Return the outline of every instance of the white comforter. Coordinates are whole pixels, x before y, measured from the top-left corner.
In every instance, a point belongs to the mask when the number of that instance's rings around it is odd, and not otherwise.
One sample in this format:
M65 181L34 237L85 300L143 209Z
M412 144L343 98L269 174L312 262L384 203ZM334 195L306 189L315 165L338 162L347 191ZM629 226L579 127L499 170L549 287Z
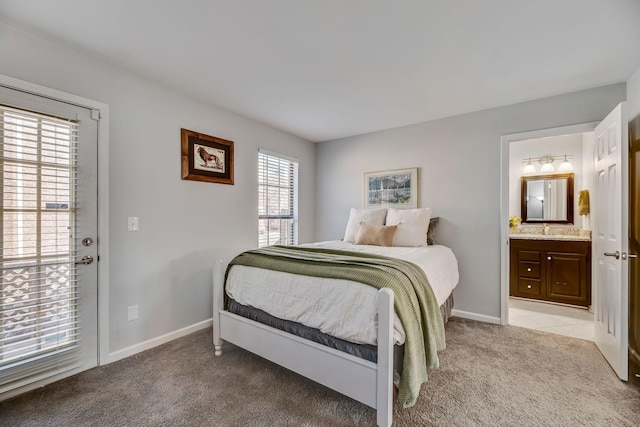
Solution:
M226 289L227 294L239 303L257 308L279 318L300 323L336 337L355 343L376 345L377 316L376 309L377 289L357 282L344 280L312 277L242 266L233 266L229 273ZM452 251L447 247L439 245L420 247L384 247L352 244L339 241L327 241L300 246L316 247L363 252L393 257L412 262L422 268L426 273L439 305L443 304L459 281L457 261ZM405 334L397 314L394 321L394 340L396 344L404 344Z

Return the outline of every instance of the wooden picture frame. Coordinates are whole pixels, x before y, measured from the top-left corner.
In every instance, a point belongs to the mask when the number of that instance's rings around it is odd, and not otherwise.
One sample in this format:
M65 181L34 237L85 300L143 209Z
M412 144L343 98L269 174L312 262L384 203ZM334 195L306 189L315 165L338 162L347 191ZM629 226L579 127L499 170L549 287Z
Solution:
M522 224L541 223L566 224L574 224L574 173L556 174L529 175L521 177L521 195L520 199ZM534 188L539 191L536 193Z
M418 207L418 168L404 169L365 173L363 181L363 202L364 208L404 208L409 209Z
M203 134L185 129L181 129L181 149L182 179L234 185L234 142L220 138Z

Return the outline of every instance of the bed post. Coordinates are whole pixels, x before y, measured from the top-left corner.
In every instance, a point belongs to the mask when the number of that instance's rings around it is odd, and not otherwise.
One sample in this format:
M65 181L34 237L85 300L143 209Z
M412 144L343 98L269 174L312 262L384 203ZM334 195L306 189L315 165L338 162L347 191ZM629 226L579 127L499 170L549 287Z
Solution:
M376 400L377 418L377 424L381 427L389 427L392 423L393 373L393 331L394 309L394 295L392 290L388 288L382 288L378 293L378 327L377 342L378 346L377 379L377 396Z
M215 260L213 266L213 342L216 356L220 356L222 352L222 342L220 330L220 311L224 309L224 264L222 260Z

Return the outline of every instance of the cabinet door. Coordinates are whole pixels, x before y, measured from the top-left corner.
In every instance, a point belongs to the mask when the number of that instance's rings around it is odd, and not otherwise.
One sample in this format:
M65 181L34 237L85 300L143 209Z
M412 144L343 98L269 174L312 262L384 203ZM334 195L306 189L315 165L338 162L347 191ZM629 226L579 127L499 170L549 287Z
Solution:
M588 305L588 298L586 286L587 262L587 256L584 254L552 252L547 252L547 260L548 264L547 273L547 297L551 300L584 306Z

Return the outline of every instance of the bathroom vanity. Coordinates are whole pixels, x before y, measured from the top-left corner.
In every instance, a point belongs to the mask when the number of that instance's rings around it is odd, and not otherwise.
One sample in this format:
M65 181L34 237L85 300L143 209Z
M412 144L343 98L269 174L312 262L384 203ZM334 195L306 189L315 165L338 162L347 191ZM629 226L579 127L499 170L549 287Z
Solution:
M510 238L510 296L520 297L587 307L591 305L591 244L590 237L575 236L571 235L513 234Z

